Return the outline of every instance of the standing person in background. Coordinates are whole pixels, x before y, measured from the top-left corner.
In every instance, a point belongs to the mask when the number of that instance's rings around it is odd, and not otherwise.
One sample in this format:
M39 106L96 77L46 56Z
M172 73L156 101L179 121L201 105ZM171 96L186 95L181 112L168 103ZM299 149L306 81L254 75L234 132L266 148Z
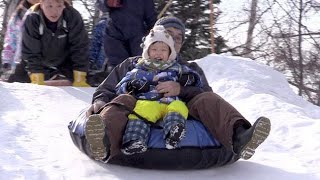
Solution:
M93 70L94 71L104 71L106 59L106 57L104 49L104 40L105 36L106 28L108 24L108 20L110 19L108 9L105 3L105 0L97 0L95 4L96 8L98 9L100 14L99 16L99 20L94 27L92 32L92 36L89 49L89 58L90 64L89 71Z
M22 57L21 63L17 67L15 73L8 80L12 82L30 82L34 84L45 85L45 80L51 79L57 75L61 78L65 78L71 82L73 86L87 87L89 86L86 82L87 71L89 63L88 58L88 35L85 29L82 18L79 12L69 5L67 1L61 0L40 0L40 4L34 5L26 16L23 28L21 53Z
M23 23L23 19L22 21L24 15L31 6L39 2L41 0L22 0L11 17L8 23L6 33L4 38L4 42L3 49L1 56L2 62L2 71L4 74L3 80L8 80L5 76L9 76L10 72L15 68L16 62L20 61L20 57L21 53L17 52L17 48L20 41L21 43L21 28Z
M142 49L140 46L143 37L148 34L149 31L153 26L157 19L157 14L155 10L155 6L153 0L106 0L106 5L108 9L110 16L110 20L106 29L105 41L104 42L106 56L108 60L108 64L107 71L109 72L116 66L129 57L141 55Z
M95 26L92 32L92 36L89 49L89 56L90 66L90 70L98 70L98 71L103 69L105 64L106 58L104 50L104 39L105 31L107 26L107 22L109 17L109 14L107 13L103 13L99 21Z
M108 72L106 72L106 67L107 59L105 54L104 45L104 41L106 29L109 19L110 19L108 9L106 5L104 0L98 0L95 5L98 10L99 8L100 14L100 18L98 23L94 27L92 32L92 36L89 48L89 70L88 74L87 81L91 86L96 87L105 79L108 74Z

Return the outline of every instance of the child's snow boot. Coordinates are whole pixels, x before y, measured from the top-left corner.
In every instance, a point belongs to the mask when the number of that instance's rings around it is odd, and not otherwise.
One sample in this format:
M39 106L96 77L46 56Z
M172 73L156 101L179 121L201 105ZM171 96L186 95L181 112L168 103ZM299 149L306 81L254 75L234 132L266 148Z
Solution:
M130 155L138 153L142 153L146 151L147 149L147 147L145 143L140 140L133 140L135 141L130 141L126 143L122 146L121 151L126 155Z
M180 141L185 135L185 128L184 124L179 123L175 125L171 128L167 138L166 139L166 148L169 149L173 149L177 148L178 144Z

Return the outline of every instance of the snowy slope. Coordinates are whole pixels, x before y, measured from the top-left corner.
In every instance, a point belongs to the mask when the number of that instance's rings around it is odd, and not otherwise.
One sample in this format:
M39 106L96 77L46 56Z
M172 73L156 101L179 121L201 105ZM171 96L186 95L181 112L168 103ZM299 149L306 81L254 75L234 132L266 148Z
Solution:
M249 121L253 122L259 116L263 115L269 117L272 122L271 134L264 144L260 146L255 155L248 161L241 160L234 164L219 168L213 168L205 170L173 171L147 170L100 164L91 160L79 151L73 144L69 136L67 126L72 119L76 118L80 111L90 104L94 88L56 87L52 87L15 83L11 84L0 82L0 138L0 179L133 179L220 179L229 180L246 178L246 180L268 179L320 179L320 108L305 101L300 97L294 94L282 74L266 66L244 58L210 55L197 61L206 73L208 80L214 91L223 97L236 107Z

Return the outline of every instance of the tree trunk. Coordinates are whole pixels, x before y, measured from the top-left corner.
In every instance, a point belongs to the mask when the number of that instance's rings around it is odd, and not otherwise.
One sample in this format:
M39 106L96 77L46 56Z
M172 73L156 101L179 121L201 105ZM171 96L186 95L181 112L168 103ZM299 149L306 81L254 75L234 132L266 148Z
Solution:
M300 0L299 5L299 12L298 29L298 35L299 33L298 40L298 47L299 65L299 87L299 95L302 96L302 87L304 86L303 73L304 69L302 53L302 24L303 8L304 10L303 3L304 5L303 0Z
M210 0L209 7L210 5L210 29L211 45L211 52L214 53L215 53L215 49L214 34L214 11L213 4L213 0Z
M320 80L318 83L318 87L317 100L317 104L316 105L320 106Z
M252 0L251 3L250 15L249 20L249 25L247 34L247 38L243 55L250 58L251 49L252 45L253 33L255 26L257 22L257 8L258 0Z

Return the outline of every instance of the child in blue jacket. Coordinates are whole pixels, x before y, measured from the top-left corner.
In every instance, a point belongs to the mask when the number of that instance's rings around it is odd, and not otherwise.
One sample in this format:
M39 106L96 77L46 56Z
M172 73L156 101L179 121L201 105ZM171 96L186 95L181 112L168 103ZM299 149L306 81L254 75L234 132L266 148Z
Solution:
M180 100L177 96L171 97L166 97L155 89L157 84L166 81L178 81L184 85L196 86L201 86L201 82L200 77L197 73L186 66L181 65L176 62L176 54L172 37L167 32L163 26L155 26L145 39L142 57L138 62L133 70L127 73L125 77L120 81L116 87L118 94L128 93L134 95L138 100L134 109L134 113L130 114L123 139L122 152L127 155L145 152L147 149L147 143L150 131L150 125L156 123L158 120L163 119L163 123L164 137L167 149L174 149L178 147L178 143L183 137L185 133L185 121L188 115L188 109L183 101Z

